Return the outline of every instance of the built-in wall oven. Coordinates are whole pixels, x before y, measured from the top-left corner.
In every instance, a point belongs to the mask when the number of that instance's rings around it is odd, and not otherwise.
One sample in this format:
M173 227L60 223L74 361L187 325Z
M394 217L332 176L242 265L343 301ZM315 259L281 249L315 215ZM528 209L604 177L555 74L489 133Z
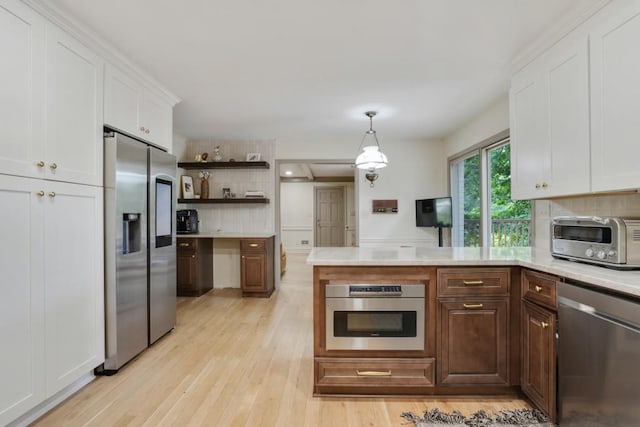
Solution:
M326 323L326 350L424 350L425 320L425 285L420 282L410 284L328 284L325 291Z

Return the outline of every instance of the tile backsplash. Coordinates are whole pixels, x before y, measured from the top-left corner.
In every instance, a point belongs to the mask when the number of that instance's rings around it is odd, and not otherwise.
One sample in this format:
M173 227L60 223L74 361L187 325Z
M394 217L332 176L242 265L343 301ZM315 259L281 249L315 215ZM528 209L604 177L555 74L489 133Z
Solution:
M270 162L270 169L207 169L211 174L209 180L210 198L222 198L223 188L227 188L239 198L243 198L246 191L263 191L266 198L270 199L270 204L187 204L179 205L178 209L189 207L198 210L201 230L206 231L239 232L248 233L254 232L265 233L272 233L275 229L275 211L274 204L276 177L274 168L275 146L275 140L244 140L240 141L226 140L197 140L187 142L183 157L178 161L194 161L197 154L208 153L208 162L213 161L215 147L219 146L223 162L232 159L236 161L245 161L248 153L259 153L262 161ZM198 176L199 170L185 170L179 169L179 175L192 175L196 194L200 194L200 184L201 180Z
M534 242L534 247L546 249L550 247L550 222L553 217L560 216L609 216L632 217L640 217L640 193L621 193L619 194L595 195L549 200L538 200L534 202L535 233Z

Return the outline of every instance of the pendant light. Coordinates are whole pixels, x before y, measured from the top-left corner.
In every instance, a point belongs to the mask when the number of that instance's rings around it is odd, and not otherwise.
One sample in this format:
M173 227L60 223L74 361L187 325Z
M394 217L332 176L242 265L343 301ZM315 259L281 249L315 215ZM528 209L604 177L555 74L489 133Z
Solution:
M356 159L355 164L357 168L367 170L365 177L370 182L370 186L374 187L374 181L378 178L378 174L374 170L386 167L388 162L387 156L380 150L380 145L376 133L372 126L372 119L377 113L373 111L368 111L364 114L370 119L370 129L366 131L362 139L359 149L359 151L362 150Z

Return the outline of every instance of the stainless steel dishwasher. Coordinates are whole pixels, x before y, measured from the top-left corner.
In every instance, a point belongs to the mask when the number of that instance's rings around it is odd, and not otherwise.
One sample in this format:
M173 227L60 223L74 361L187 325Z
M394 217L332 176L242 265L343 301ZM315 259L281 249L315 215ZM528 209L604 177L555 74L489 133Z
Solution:
M559 423L560 427L612 426L610 427L640 426L640 301L587 288L579 284L558 282L558 377Z

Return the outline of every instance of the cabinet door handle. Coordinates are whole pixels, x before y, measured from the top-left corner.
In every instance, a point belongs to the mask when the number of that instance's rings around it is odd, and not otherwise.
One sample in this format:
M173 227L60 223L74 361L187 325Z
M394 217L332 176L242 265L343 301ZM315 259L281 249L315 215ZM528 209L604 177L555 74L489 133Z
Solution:
M245 258L244 254L243 256L241 256L242 259L246 259Z
M542 183L542 188L547 188L548 186L549 185L545 182Z
M140 131L143 132L145 131L145 128L144 127L140 127Z
M549 323L545 322L541 322L541 326L544 330L545 329L549 327Z
M45 162L41 160L37 162L36 165L41 168L45 166Z
M253 247L254 248L260 246L256 243L251 243L250 242L249 247Z
M144 132L147 134L151 133L150 132L150 129L148 128L146 128Z
M56 195L56 193L52 191L51 193L50 191L49 195L48 193L49 197L54 198Z
M534 288L537 293L541 292L543 288L541 286L537 286L536 284L535 288Z
M478 308L483 308L483 304L470 304L464 303L463 306L465 309Z
M463 280L463 284L466 286L476 286L483 285L483 281L481 280Z
M45 194L46 193L42 190L39 191L35 194L40 197L43 197Z
M536 189L540 189L541 187L542 186L538 183L536 183L535 186Z
M188 247L191 245L188 243L180 243L179 246L182 247Z
M385 371L364 371L356 370L356 375L359 376L382 377L380 376L389 376L393 375L391 370Z
M57 169L58 165L56 163L52 163L50 166L51 169L53 170Z
M192 254L191 258L195 258L197 256L193 255Z

